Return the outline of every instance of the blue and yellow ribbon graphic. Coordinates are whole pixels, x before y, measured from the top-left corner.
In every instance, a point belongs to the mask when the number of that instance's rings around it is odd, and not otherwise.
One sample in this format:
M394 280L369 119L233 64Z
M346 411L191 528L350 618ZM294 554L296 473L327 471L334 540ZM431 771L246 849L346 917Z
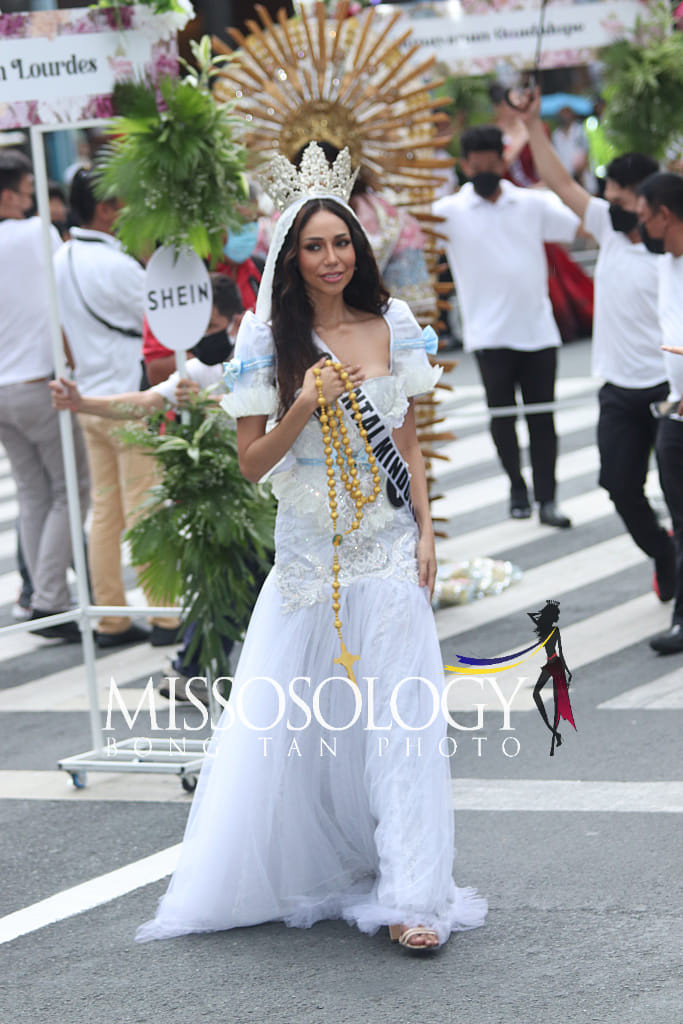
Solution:
M445 669L452 672L468 675L479 674L491 674L504 671L516 666L533 657L550 639L556 631L555 626L546 639L539 643L524 649L499 658L487 659L472 658L456 654L458 665L444 665Z

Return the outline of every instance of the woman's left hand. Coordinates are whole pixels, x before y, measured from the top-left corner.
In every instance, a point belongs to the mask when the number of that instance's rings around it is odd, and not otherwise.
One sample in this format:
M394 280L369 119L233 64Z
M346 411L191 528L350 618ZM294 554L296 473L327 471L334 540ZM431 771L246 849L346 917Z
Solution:
M419 586L428 588L430 599L433 595L436 577L436 558L433 534L430 533L421 534L417 547L417 557L419 573Z

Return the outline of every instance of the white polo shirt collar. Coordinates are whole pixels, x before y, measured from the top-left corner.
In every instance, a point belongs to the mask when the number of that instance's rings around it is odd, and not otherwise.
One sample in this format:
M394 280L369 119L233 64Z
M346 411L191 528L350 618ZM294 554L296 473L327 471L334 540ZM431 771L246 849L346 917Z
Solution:
M475 191L471 181L466 182L461 188L460 193L466 199L468 206L475 206L485 204L491 206L507 205L518 201L518 190L512 183L505 179L501 179L500 184L501 194L495 202L482 197Z
M72 227L70 231L71 238L78 241L97 243L105 243L118 251L122 251L122 246L119 240L113 235L95 230L79 227Z

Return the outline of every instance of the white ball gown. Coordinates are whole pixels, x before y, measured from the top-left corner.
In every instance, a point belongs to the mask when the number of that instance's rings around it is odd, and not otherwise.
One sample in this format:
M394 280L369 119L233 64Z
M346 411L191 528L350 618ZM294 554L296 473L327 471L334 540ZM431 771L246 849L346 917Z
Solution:
M275 563L255 606L237 669L230 701L216 729L196 790L176 871L153 919L137 930L138 941L279 921L305 928L324 918L343 918L371 935L383 924L433 927L443 943L452 932L482 925L487 903L472 889L456 888L453 879L453 817L445 718L435 706L445 680L433 615L426 592L417 585L416 526L408 509L392 507L384 493L364 513L361 528L344 539L340 549L341 616L345 646L361 658L354 666L357 690L334 663L340 649L331 606L332 536L320 424L312 417L272 480L278 503ZM386 314L392 341L391 375L367 380L363 387L390 428L402 424L409 396L431 390L441 371L429 365L422 334L406 303L393 299ZM272 336L268 326L247 313L237 340L234 389L224 402L232 415L273 414L277 409ZM356 426L348 423L365 493L372 480ZM339 532L349 526L354 512L338 484Z

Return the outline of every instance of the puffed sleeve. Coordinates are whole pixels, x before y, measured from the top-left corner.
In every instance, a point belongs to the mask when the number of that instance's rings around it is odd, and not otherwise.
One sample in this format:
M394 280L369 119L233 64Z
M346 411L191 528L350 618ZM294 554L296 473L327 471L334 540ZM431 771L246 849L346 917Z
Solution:
M274 416L278 407L278 395L275 383L275 366L274 345L271 328L252 313L247 311L242 319L235 346L234 358L224 365L224 380L229 393L221 400L222 407L234 418L256 415Z
M392 374L399 378L406 396L410 397L426 393L433 389L441 377L443 370L442 366L432 366L427 356L436 354L438 343L437 335L431 327L421 329L406 302L396 299L392 299L386 315L391 329L391 344Z

